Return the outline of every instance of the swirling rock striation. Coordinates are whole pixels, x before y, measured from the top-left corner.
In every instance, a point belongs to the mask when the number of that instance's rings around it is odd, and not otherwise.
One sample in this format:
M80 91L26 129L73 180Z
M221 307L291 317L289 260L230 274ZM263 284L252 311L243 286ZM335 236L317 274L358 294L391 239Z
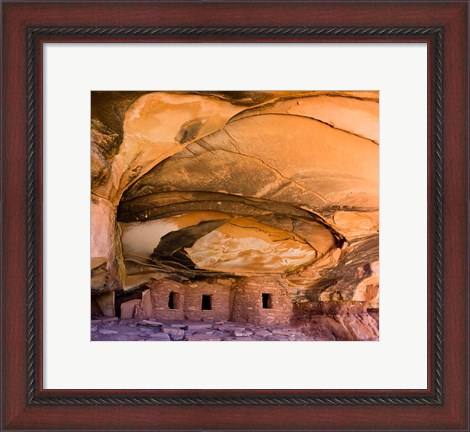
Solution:
M92 288L94 293L128 291L148 287L156 293L161 286L177 283L188 299L196 292L202 293L215 280L229 280L228 314L238 320L257 321L259 313L248 314L248 307L273 317L272 322L300 321L306 305L315 302L362 302L366 309L378 309L378 289L379 177L378 92L158 92L121 94L103 96L102 106L120 107L92 118ZM273 294L285 300L265 308L264 299ZM244 296L246 300L237 304L236 299ZM166 296L173 291L163 290Z

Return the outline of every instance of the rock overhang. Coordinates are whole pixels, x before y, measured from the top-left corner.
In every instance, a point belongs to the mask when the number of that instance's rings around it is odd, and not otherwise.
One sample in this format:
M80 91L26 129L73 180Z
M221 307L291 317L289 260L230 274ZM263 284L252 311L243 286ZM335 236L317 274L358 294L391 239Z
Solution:
M110 167L93 191L99 196L106 196L117 208L116 212L122 234L123 258L145 265L157 266L157 271L182 274L193 278L202 276L281 275L305 288L318 278L322 269L335 267L346 254L348 247L368 238L378 238L378 92L150 92L138 95L125 111L122 124L122 142L117 153L104 157ZM125 238L138 237L148 237L142 250ZM99 124L94 128L103 135L114 133ZM163 250L159 242L166 237L168 249Z

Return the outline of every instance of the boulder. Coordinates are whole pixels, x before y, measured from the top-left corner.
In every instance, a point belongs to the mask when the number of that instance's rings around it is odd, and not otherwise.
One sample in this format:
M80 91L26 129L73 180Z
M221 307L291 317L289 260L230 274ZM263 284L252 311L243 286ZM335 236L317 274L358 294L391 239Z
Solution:
M134 316L135 310L137 305L141 303L141 299L133 299L135 300L130 300L121 304L121 314L120 318L123 319L132 319Z

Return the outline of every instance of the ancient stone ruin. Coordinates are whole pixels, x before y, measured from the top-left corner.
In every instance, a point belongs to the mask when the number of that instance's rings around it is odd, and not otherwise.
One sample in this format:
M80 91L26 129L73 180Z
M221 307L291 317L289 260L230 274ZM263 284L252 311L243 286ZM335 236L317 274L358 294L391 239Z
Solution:
M93 340L378 340L379 298L379 94L373 91L228 92L92 92L91 149L92 194L91 199L91 304Z

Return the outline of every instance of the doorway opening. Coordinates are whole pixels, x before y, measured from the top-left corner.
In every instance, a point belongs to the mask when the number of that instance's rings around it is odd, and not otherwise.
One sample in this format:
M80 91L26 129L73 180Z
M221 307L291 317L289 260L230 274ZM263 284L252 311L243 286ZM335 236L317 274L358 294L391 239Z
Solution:
M212 296L210 295L204 295L206 294L202 295L202 310L212 310Z
M170 292L169 296L168 307L170 309L179 309L180 307L180 294L177 292Z
M272 309L273 305L272 304L272 295L267 293L262 293L262 305L263 309Z

